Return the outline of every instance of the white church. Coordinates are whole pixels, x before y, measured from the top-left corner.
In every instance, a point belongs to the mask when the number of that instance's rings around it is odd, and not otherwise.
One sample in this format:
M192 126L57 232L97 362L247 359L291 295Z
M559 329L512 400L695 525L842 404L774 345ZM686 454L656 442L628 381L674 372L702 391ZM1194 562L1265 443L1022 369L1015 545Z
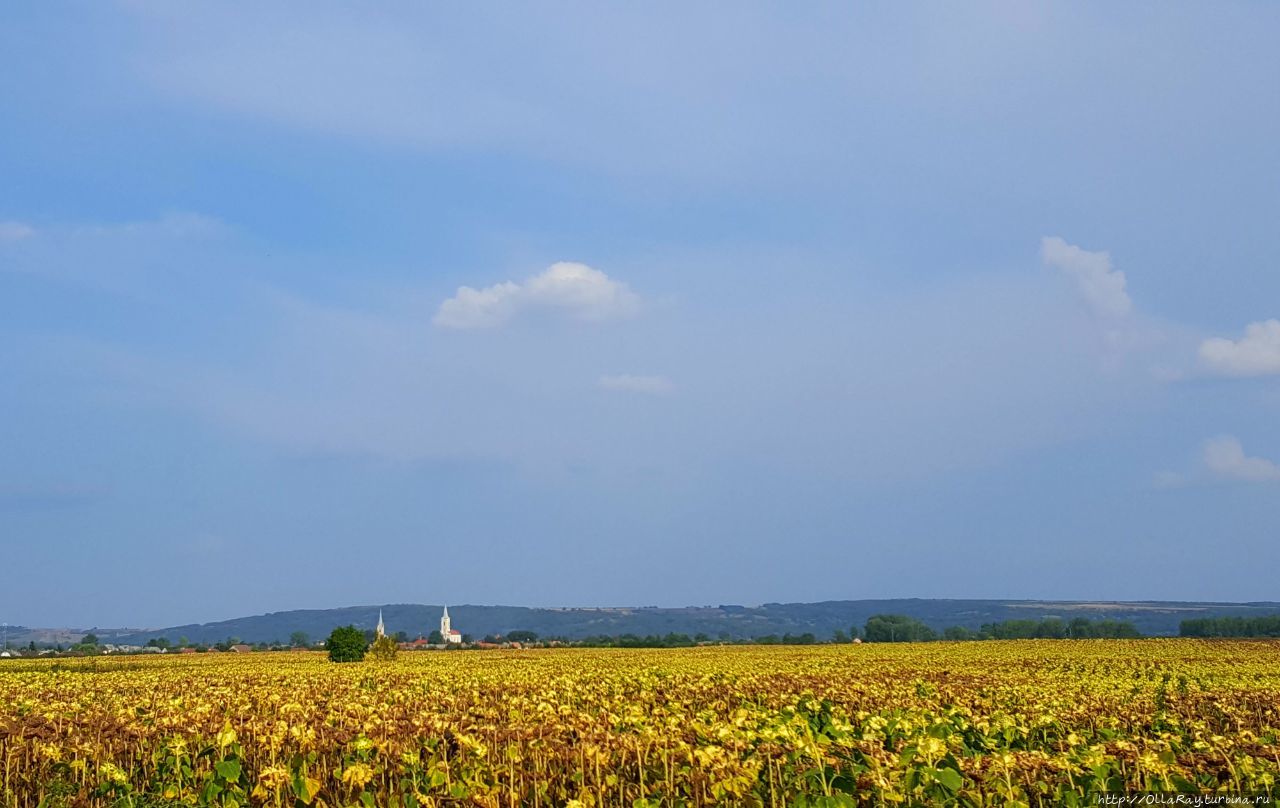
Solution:
M462 643L462 636L460 632L451 628L451 624L447 606L445 606L443 612L440 622L440 634L446 643Z
M440 634L444 642L458 644L462 643L462 636L460 632L451 628L451 622L447 607L445 605L440 621ZM375 637L380 638L385 637L385 628L383 618L382 611L380 608L378 622L375 629Z

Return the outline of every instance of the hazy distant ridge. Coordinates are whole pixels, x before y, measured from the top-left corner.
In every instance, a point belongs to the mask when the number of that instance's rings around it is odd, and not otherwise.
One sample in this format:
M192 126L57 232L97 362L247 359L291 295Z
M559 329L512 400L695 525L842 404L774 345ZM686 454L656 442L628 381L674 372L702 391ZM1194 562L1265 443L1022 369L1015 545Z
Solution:
M833 601L786 604L772 603L751 607L729 605L673 608L536 608L504 606L449 605L454 627L476 637L527 629L543 635L576 638L602 634L665 634L670 632L742 638L811 632L824 640L836 631L862 625L872 615L880 613L903 614L918 618L938 630L955 625L975 629L986 622L1056 616L1127 620L1147 635L1177 635L1180 620L1195 617L1274 614L1280 611L1279 602L1235 603L894 599ZM112 641L139 644L157 637L208 644L234 637L246 642L287 641L293 632L302 631L319 640L336 626L349 624L372 629L381 608L388 632L404 631L411 636L425 635L438 626L442 605L388 604L317 610L294 610L199 624L117 634Z

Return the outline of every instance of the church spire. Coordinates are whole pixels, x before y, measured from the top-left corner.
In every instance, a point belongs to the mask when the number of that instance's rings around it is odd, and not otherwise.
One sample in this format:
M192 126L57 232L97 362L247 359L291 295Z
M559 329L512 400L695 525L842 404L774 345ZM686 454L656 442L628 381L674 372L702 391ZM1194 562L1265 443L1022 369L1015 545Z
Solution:
M382 612L380 608L378 622L376 628L376 637L380 638L385 636L385 631Z

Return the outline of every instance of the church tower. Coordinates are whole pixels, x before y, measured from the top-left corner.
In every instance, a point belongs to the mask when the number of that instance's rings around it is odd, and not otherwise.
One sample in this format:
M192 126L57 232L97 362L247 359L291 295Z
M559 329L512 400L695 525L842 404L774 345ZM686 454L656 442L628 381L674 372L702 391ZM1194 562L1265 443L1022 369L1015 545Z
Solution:
M449 640L451 629L450 619L447 606L445 606L440 622L440 633L445 642Z
M380 608L378 622L375 630L376 638L381 638L385 636L385 631L382 612Z

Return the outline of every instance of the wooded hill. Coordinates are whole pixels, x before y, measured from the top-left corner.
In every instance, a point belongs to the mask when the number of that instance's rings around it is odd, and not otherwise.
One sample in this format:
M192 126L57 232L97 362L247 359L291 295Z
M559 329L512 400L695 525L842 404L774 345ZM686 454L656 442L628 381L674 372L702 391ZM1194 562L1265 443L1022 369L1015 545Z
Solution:
M984 624L1013 620L1086 617L1092 620L1119 620L1129 622L1145 636L1177 636L1182 620L1235 616L1251 618L1280 613L1280 603L1108 602L912 599L830 601L815 603L769 603L758 606L725 605L680 607L552 608L464 605L449 605L453 627L476 638L519 630L534 631L541 637L583 638L588 636L634 634L638 635L703 634L714 640L811 633L823 640L855 626L861 628L872 614L897 614L917 618L940 633L952 625L977 630ZM162 637L172 642L213 643L232 638L245 642L287 642L294 632L304 632L313 639L325 638L334 627L350 624L371 630L381 608L388 633L405 632L409 637L424 636L438 627L442 605L388 604L317 610L294 610L221 621L112 635L112 642L138 644Z

